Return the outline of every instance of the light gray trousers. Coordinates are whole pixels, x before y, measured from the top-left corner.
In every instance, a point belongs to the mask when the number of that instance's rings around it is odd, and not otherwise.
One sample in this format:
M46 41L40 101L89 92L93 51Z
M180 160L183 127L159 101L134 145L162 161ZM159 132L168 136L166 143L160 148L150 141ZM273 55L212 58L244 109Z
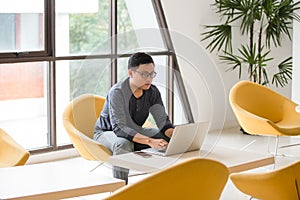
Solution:
M144 145L132 142L125 138L119 137L112 131L99 131L94 133L94 140L95 140L110 149L113 154L114 155L118 155L143 149L149 147L148 145ZM157 129L155 128L140 128L139 133L152 138L161 138L166 140L169 141L169 138L167 137ZM129 169L116 166L113 166L113 177L121 179L126 181L127 184L128 180Z

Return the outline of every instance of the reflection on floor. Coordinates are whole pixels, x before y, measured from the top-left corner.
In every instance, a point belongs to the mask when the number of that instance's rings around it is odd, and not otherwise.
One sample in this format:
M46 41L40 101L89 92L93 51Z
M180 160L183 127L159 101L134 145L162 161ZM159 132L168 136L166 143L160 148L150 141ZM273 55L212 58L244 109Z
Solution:
M242 134L237 127L235 128L227 129L221 132L223 133L215 132L209 133L207 140L211 142L212 140L219 145L232 148L255 152L268 153L268 142L269 138L262 136L257 136ZM300 159L300 145L278 150L280 151L278 152L289 156L282 157L284 156L277 157L276 162L275 168L279 168ZM250 197L242 193L236 189L230 180L225 187L222 195L220 200L243 200L250 199ZM56 162L63 162L69 165L80 165L88 170L90 170L97 166L97 162L87 161L79 157ZM300 144L300 137L281 137L279 141L279 146L298 143ZM108 193L99 194L79 197L68 199L77 200L87 200L102 199L108 195L111 195ZM136 172L132 172L129 180L129 184L134 183L144 178L150 174L139 175L138 176ZM103 174L111 176L111 166L108 164L104 164L95 170L100 170ZM267 166L251 170L252 172L268 171L273 169L273 165ZM270 138L270 151L274 151L275 142L275 138Z

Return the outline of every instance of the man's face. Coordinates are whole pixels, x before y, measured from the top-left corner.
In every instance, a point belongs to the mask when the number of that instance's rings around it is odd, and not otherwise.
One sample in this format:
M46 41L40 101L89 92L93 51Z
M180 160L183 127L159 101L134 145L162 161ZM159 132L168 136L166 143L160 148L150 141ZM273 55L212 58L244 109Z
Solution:
M150 64L143 64L139 65L136 69L129 69L129 71L128 72L131 79L131 83L135 85L134 86L140 89L147 90L150 88L152 81L156 74L154 70L154 64L152 63L148 63Z

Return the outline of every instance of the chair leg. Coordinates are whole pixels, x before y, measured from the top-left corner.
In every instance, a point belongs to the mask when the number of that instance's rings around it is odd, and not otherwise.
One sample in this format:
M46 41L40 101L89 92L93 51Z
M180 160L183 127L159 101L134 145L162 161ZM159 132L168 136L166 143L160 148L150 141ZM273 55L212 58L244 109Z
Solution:
M92 172L103 164L104 164L104 162L100 162L97 166L91 169L90 172Z
M275 147L274 152L275 152L274 156L275 154L275 159L278 154L278 150L279 140L279 136L276 136Z
M276 162L278 154L278 148L279 140L279 136L276 136L275 146L274 153L275 151L274 156L274 160L273 171L276 167Z
M271 152L270 149L270 140L271 136L269 136L268 139L268 144L267 148L268 152L269 153L273 155L274 155L274 160L273 171L276 167L276 161L278 154L279 156L278 152L279 136L276 136L275 143L275 145L274 152Z
M285 145L278 147L281 148L286 148L295 146L299 146L300 144L300 143L296 143L296 144Z
M272 152L270 150L270 140L271 136L268 136L268 142L267 149L268 153L272 154Z
M279 140L279 136L276 136L275 145L275 147L274 152L270 151L270 142L271 144L270 140L271 136L268 136L268 142L267 149L268 153L272 154L276 157L278 154L278 148Z
M270 140L271 136L269 136L268 139L268 153L272 154L276 156L280 156L287 157L297 158L297 156L290 155L278 153L278 149L285 148L289 147L296 146L300 145L300 144L295 144L287 145L279 146L279 137L281 136L276 136L275 147L275 148L274 152L271 152L270 149L270 142L271 144Z

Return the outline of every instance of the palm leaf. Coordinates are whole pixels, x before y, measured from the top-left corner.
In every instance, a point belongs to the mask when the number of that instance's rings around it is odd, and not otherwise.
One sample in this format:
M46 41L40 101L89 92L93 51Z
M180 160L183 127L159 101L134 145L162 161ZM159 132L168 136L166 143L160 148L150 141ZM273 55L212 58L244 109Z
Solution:
M210 30L203 33L202 34L204 37L201 41L209 39L212 41L206 46L206 48L211 50L209 51L212 52L217 48L218 53L224 46L225 51L227 51L231 52L232 50L232 39L231 26L228 24L223 24L221 25L206 25L205 28Z
M274 75L272 80L272 84L274 84L274 82L277 88L280 85L282 87L286 86L288 83L288 81L292 79L292 57L290 57L286 59L279 64L278 67L279 72L275 74Z
M261 47L260 52L260 59L257 54L256 60L258 60L258 62L257 62L259 66L264 67L268 65L266 63L269 61L273 60L275 58L269 57L270 58L266 57L270 54L271 50L269 50L264 53L262 53L264 48L265 47Z
M225 17L227 18L227 23L231 23L238 20L241 20L241 24L240 28L243 35L244 34L249 31L251 27L255 22L255 21L260 19L261 17L261 12L260 8L259 1L255 0L216 0L214 6L218 7L218 13L220 13L222 18Z
M230 70L234 70L238 68L239 74L239 78L241 78L242 70L242 62L240 57L228 52L223 51L224 55L219 56L221 61L222 61L232 66L226 71Z
M256 48L256 44L254 44L252 49L247 45L248 46L242 45L242 47L238 49L238 50L242 56L241 57L243 60L243 62L251 64L257 64L256 59L255 61Z
M300 21L300 20L299 16L294 12L299 8L299 2L295 3L294 4L292 0L286 0L282 1L273 1L272 5L267 4L263 4L264 7L265 5L264 11L267 17L268 23L267 27L266 28L266 44L269 48L272 40L275 46L281 46L282 35L284 34L288 36L290 40L291 38L290 31L292 27L292 20L294 19L298 21Z

